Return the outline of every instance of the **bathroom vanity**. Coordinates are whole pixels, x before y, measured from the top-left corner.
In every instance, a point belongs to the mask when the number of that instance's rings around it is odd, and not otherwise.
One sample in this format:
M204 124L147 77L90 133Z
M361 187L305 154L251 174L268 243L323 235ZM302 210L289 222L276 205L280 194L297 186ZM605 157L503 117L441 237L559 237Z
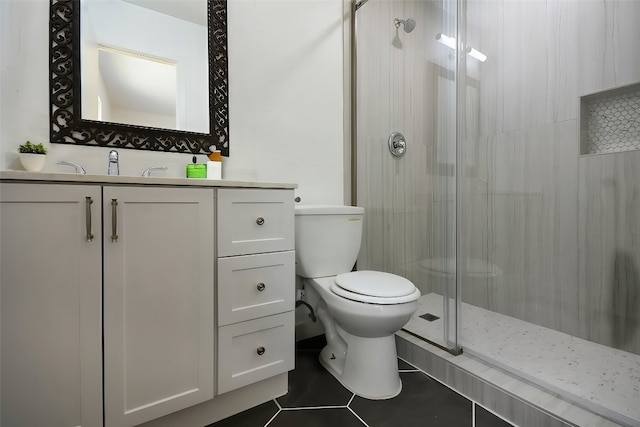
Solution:
M203 426L287 393L287 372L294 368L294 184L36 173L1 171L0 176L0 296L2 425L108 426L169 425Z

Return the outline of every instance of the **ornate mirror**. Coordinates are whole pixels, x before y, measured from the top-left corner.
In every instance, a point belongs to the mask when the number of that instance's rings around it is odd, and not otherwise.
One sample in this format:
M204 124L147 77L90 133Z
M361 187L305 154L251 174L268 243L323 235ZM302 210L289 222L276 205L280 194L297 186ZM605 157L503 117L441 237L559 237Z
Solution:
M185 153L209 153L213 144L225 155L229 154L226 0L50 0L50 83L51 117L50 138L52 143L73 144Z

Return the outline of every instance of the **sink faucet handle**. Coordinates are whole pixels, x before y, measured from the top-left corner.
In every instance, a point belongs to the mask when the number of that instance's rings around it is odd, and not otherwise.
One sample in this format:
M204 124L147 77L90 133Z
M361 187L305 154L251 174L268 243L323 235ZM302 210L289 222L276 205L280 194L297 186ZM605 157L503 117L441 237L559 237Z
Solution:
M165 166L161 166L159 167L150 167L144 170L142 174L143 177L147 177L151 176L151 172L157 170L162 170L166 171L168 168Z
M75 168L75 172L79 174L86 174L86 170L83 167L76 163L68 161L63 160L56 163L56 164L60 165L71 166Z

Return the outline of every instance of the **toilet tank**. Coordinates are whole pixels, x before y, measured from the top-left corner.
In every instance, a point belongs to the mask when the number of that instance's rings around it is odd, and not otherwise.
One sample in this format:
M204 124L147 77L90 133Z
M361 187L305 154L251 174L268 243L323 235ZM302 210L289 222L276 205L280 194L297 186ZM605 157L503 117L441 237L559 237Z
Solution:
M295 207L295 240L296 274L303 277L312 278L330 276L351 271L356 261L360 249L362 234L364 208L348 206L328 205L300 205Z

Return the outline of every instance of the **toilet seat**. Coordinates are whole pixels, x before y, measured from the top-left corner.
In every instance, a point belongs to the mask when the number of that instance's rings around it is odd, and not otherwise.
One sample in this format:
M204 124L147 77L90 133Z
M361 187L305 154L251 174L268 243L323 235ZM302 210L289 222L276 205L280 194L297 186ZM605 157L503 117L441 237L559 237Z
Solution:
M416 300L421 296L420 291L416 288L412 282L400 276L388 273L375 271L356 271L337 275L330 287L332 292L342 297L359 302L386 305L408 303Z

